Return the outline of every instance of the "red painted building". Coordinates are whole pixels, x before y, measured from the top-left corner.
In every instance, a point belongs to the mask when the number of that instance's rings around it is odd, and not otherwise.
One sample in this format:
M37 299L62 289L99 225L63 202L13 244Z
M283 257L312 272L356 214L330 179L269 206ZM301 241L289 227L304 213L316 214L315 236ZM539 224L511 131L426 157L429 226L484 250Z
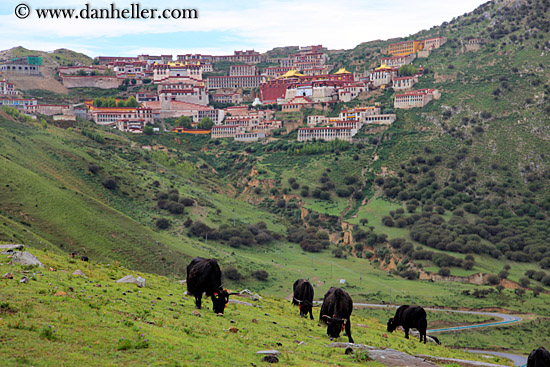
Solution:
M260 86L260 99L262 103L276 103L278 98L284 98L287 89L292 86L299 84L326 81L336 82L336 84L344 84L355 81L352 73L331 74L306 76L295 72L294 76L284 77L264 82Z

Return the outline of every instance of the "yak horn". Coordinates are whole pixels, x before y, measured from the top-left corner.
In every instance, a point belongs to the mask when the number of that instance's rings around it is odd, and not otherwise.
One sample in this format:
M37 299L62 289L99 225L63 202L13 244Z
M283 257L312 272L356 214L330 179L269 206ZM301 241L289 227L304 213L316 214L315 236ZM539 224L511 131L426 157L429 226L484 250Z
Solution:
M230 292L232 293L228 293L228 295L238 295L241 293L237 292Z
M327 315L322 315L321 318L326 318L330 319L331 317Z
M295 301L299 304L301 304L302 301L299 300L294 297L293 296L294 301Z

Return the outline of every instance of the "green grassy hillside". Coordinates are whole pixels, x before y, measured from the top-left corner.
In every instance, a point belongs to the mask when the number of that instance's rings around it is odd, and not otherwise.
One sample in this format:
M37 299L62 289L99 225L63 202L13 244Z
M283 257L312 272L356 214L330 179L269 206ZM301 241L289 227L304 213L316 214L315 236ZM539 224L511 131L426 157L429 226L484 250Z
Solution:
M360 132L361 143L329 142L297 143L296 132L278 136L267 144L247 144L172 133L128 135L81 120L71 125L57 123L42 115L36 122L4 107L0 115L0 243L23 243L47 251L50 257L77 251L102 264L118 262L125 267L180 279L189 260L196 256L216 257L221 263L228 288L248 288L279 299L290 296L290 285L298 278L309 278L317 287L317 299L331 286L344 285L355 301L407 303L446 307L493 308L529 313L534 319L547 313L550 279L549 217L550 213L550 177L548 128L550 124L548 41L550 1L526 1L507 7L508 2L489 2L472 12L410 37L447 36L448 42L425 58L413 61L425 70L415 88L437 88L443 97L420 109L396 111L397 121L386 129L368 128ZM488 337L474 331L467 343L445 340L447 345L493 347L496 340L512 350L526 352L533 348L526 340L548 341L537 337L535 327L548 324L544 318L514 328L524 338ZM331 60L351 70L368 70L379 63L390 41L365 42ZM383 111L393 110L393 90L373 91L366 100L337 105L326 114L334 116L344 107L380 102ZM285 122L299 125L311 111L289 114L277 113ZM63 102L63 94L30 91L45 101ZM478 51L466 51L464 46L472 36L484 40ZM481 284L458 283L459 279L481 273L486 275ZM69 97L79 101L91 91L82 90ZM279 300L273 299L273 309L286 307ZM11 301L20 309L22 300L12 295ZM389 315L377 313L380 323ZM174 121L164 121L169 129Z
M280 351L280 363L290 366L309 366L326 365L353 366L357 365L380 366L378 362L370 361L363 354L345 355L343 349L327 348L326 329L318 326L316 320L300 319L297 308L292 306L289 301L268 297L253 301L247 298L233 297L246 302L252 302L253 306L229 303L222 318L211 312L210 300L205 302L199 316L194 314L194 299L183 296L184 286L172 279L126 269L117 264L83 263L52 252L29 249L44 263L45 269L5 264L9 259L0 254L0 273L12 272L15 279L3 279L0 285L0 346L0 357L4 366L99 365L211 366L216 365L246 365L260 363L260 356L254 354L258 350L275 349ZM412 355L422 354L478 360L482 357L432 344L425 345L414 339L406 340L400 332L387 335L384 325L362 310L352 314L352 334L356 342L378 347L398 349ZM146 278L146 287L141 289L133 284L116 284L116 280L129 274ZM72 275L77 269L81 270L87 277ZM30 280L25 284L18 281L24 275ZM495 359L496 363L506 361Z

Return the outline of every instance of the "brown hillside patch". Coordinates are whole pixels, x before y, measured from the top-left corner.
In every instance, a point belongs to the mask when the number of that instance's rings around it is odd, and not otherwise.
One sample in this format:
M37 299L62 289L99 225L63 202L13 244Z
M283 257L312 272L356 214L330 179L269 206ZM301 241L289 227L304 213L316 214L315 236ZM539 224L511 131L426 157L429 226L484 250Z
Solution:
M8 76L9 81L15 84L17 89L24 90L38 89L47 90L57 93L64 94L68 94L68 89L63 86L62 83L57 80L52 76L53 70L44 66L42 69L42 76L34 76L12 75Z
M450 82L455 81L457 77L457 73L445 74L440 74L436 72L434 75L435 81L437 83L446 82Z
M1 116L6 119L15 122L17 121L14 119L6 113L5 112L0 110L0 116Z

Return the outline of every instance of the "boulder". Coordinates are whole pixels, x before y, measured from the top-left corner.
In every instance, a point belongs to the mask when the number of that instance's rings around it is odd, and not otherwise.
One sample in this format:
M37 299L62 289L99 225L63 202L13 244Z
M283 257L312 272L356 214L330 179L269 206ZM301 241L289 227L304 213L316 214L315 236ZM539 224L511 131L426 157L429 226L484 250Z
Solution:
M22 252L18 252L14 253L12 257L12 261L16 263L21 265L38 266L43 268L44 266L35 256L30 253L26 251Z
M254 354L267 355L278 355L281 353L277 350L260 350L262 351L258 351Z
M139 287L141 288L145 286L145 279L140 277L139 277L136 279L135 277L131 275L128 275L116 281L118 283L131 283L135 284Z
M73 275L78 276L83 276L81 277L87 278L87 276L79 269L78 269L72 273Z
M142 288L145 287L146 283L145 279L141 277L139 277L136 279L137 283L136 283L138 287Z
M7 279L12 279L14 278L14 274L13 273L9 273L9 272L5 274L2 277L2 278Z
M28 283L28 278L26 277L22 277L20 281L20 283Z
M250 307L253 307L254 305L248 302L240 301L241 300L230 299L229 302L230 303L238 304Z
M385 349L379 349L368 345L337 342L339 343L330 343L327 347L344 348L346 354L352 353L356 350L361 350L366 351L369 357L370 358L386 366L393 367L401 366L416 367L437 367L437 364L427 361L423 358L415 357L400 351L394 350L389 348Z

